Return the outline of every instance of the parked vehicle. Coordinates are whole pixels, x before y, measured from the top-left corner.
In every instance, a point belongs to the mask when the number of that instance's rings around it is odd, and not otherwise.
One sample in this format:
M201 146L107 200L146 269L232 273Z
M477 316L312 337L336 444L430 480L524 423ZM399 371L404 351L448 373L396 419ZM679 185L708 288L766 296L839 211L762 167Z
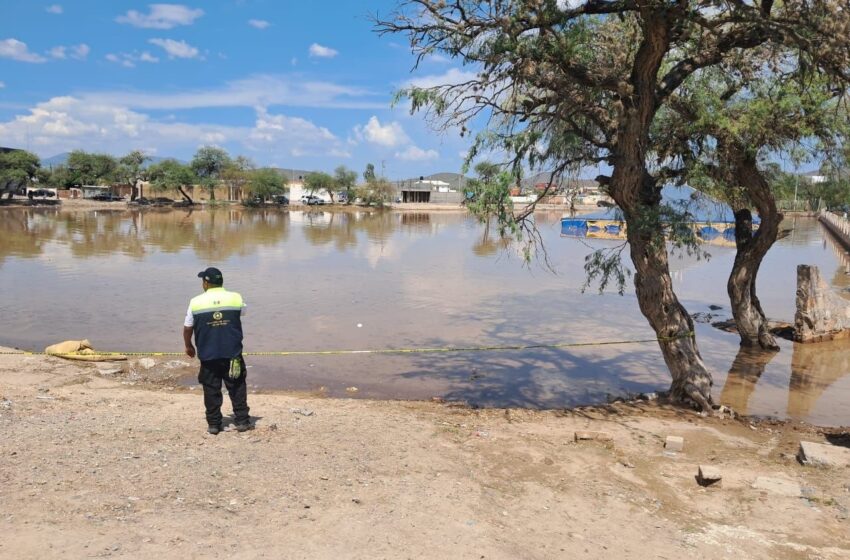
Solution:
M283 195L273 195L271 198L271 202L278 205L289 205L289 200L287 196Z
M302 204L309 205L324 205L326 202L321 198L317 196L313 195L302 195L301 200Z
M91 200L112 202L117 201L121 201L125 199L123 197L112 193L99 193L91 197Z

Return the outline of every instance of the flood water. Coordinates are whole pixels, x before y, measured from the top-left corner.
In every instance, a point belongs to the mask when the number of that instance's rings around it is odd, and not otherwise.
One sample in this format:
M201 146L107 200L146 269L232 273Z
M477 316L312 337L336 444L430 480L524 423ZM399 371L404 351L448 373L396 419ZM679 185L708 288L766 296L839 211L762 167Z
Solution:
M584 258L593 248L617 242L560 237L560 213L537 215L554 274L536 265L526 267L516 253L482 234L481 226L461 212L389 213L221 209L208 211L68 211L49 209L1 209L0 214L0 289L3 317L0 344L34 350L64 339L88 338L97 349L117 351L182 351L181 328L188 301L201 290L196 273L210 264L222 268L227 288L241 292L250 306L244 324L247 351L371 349L577 343L654 338L632 294L582 292ZM429 354L250 357L249 383L260 388L321 391L330 395L412 399L440 396L482 406L560 407L603 402L610 396L667 389L670 378L655 342L546 349ZM715 398L743 413L798 419L822 425L850 425L850 341L801 346L783 340L778 354L739 351L738 337L699 322L696 329L701 352L715 376ZM782 224L793 231L773 248L762 266L758 292L769 317L793 322L797 264L813 264L850 302L850 261L814 219L799 219ZM711 260L674 257L671 262L677 292L690 313L709 312L709 304L721 305L717 320L730 317L725 287L734 249L710 246Z

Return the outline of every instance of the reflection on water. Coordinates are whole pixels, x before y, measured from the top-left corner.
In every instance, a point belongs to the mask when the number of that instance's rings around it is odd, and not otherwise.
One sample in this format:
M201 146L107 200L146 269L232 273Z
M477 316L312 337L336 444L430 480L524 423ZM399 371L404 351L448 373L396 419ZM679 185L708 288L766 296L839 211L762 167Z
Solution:
M51 209L1 209L0 218L0 269L3 275L4 324L0 344L37 348L67 338L90 338L98 349L180 351L180 325L188 299L200 289L194 273L211 264L223 269L228 287L243 293L250 307L245 323L247 351L509 345L642 339L652 336L630 290L625 295L582 293L584 257L594 248L581 241L560 238L560 212L535 215L556 275L536 266L526 267L516 251L461 212L408 213L312 210L116 211L74 212ZM312 390L322 387L331 395L347 395L345 387L358 386L361 397L424 398L438 395L486 406L558 407L603 401L609 395L665 389L670 379L655 343L470 353L253 358L250 362L250 382L261 387ZM717 399L745 413L795 417L823 424L850 424L850 345L846 341L807 347L784 342L777 355L740 350L735 336L697 324L701 352L716 375ZM770 317L792 319L797 263L815 264L837 289L848 287L848 262L814 220L797 220L793 232L772 250L762 267L759 296ZM712 248L710 261L677 255L670 260L677 291L691 312L707 311L710 304L726 305L725 282L735 254L725 248Z

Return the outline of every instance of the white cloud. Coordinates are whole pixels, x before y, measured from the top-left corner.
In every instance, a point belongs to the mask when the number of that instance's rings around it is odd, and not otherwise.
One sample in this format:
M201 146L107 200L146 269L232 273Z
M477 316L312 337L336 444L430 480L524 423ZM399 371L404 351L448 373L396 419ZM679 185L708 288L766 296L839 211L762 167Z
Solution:
M0 89L2 89L6 87L6 84L4 82L0 81Z
M213 107L267 107L277 105L308 107L356 109L386 109L389 100L382 94L378 95L366 89L319 81L304 81L296 77L284 75L259 75L230 82L221 87L175 93L147 93L116 91L105 91L86 94L84 98L95 103L118 104L139 109L174 110Z
M152 55L148 51L144 51L140 54L135 53L110 53L105 56L105 59L111 62L116 63L128 68L134 68L137 62L155 63L159 62L160 59Z
M7 58L23 62L36 63L42 63L46 61L46 58L30 51L25 43L13 38L11 38L0 41L0 58Z
M133 149L141 148L150 153L155 148L162 153L169 153L180 149L190 151L205 139L246 138L250 129L246 127L231 127L218 125L155 121L146 115L119 105L93 104L81 98L67 96L53 98L30 109L28 114L16 116L12 121L0 122L0 136L14 145L23 145L28 137L36 152L48 154L79 149L117 154L125 153Z
M357 138L373 144L389 147L393 147L408 143L409 138L399 123L395 121L382 125L376 115L372 116L365 126L359 126L355 127L354 132Z
M71 57L77 59L81 60L86 58L90 52L90 47L86 44L83 43L78 45L71 47L72 51Z
M184 41L177 41L172 39L152 38L148 42L164 49L169 56L169 58L182 58L187 59L196 58L199 53L198 49L190 45Z
M64 46L57 46L52 48L47 52L50 56L56 59L65 59L69 56L68 51L70 48L70 57L79 60L84 60L90 52L90 48L85 44L68 47Z
M146 14L141 13L135 10L130 10L124 15L116 17L115 21L141 28L170 29L180 25L192 25L195 19L201 17L205 12L201 9L192 9L184 5L176 4L149 4L150 13Z
M424 150L416 146L409 146L407 149L401 152L396 152L395 156L400 159L407 161L424 161L436 159L439 157L439 153L434 149Z
M323 46L317 43L312 43L309 48L309 54L311 57L328 58L332 58L338 55L338 51L334 49L329 47Z
M463 70L456 68L452 68L441 74L420 76L413 79L406 83L403 87L408 87L412 86L426 88L449 84L459 84L475 79L477 75L475 72Z
M63 13L63 9L61 5L57 4L53 4L53 5L48 6L45 8L46 12L57 15Z
M267 20L253 19L248 20L248 24L253 27L259 29L264 29L268 28L271 24Z
M283 142L294 144L290 151L295 150L300 155L306 155L310 153L327 153L327 149L338 144L338 139L327 128L318 126L304 118L286 116L282 114L271 114L262 108L257 110L257 116L254 127L249 136L250 143L257 149L271 145L277 145Z

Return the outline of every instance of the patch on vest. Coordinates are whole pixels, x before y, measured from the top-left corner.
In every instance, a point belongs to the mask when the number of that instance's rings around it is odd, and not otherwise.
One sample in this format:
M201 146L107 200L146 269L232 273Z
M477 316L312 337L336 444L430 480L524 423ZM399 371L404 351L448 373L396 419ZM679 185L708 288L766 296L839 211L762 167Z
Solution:
M221 320L223 316L221 312L217 311L213 313L213 319L217 321Z

